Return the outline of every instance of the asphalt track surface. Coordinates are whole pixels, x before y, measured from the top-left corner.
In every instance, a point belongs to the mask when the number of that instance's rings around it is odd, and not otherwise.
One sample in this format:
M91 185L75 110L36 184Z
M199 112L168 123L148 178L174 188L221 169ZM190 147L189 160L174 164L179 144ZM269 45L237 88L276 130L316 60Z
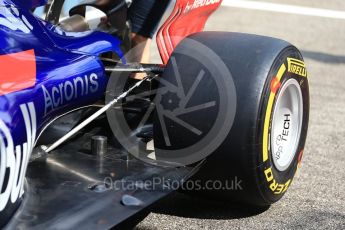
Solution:
M311 93L311 112L309 133L302 165L290 189L282 199L267 210L259 210L255 211L245 208L227 204L201 200L177 193L171 197L159 203L154 209L135 229L139 230L160 229L345 229L345 20L316 17L228 7L221 7L212 17L207 25L206 30L243 32L258 34L280 38L288 41L297 46L303 53L308 68ZM345 11L345 4L343 0L316 1L298 0L284 0L280 1L268 0L268 2L275 2L334 10Z

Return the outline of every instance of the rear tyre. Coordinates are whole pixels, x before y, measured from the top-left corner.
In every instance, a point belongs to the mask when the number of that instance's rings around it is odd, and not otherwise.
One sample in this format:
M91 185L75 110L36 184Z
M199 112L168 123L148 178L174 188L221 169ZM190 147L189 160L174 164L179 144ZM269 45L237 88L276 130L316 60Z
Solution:
M307 74L303 59L297 48L284 41L272 38L247 34L216 32L202 32L191 36L180 43L172 55L162 78L171 83L176 82L175 78L174 65L178 65L178 69L184 87L191 87L191 78L200 72L200 66L208 64L204 62L202 65L195 64L195 55L181 55L181 53L199 54L195 47L190 47L186 45L190 39L200 43L219 57L222 62L218 66L225 64L230 73L228 79L234 83L236 94L236 106L233 123L222 123L223 127L229 126L229 131L222 141L207 158L200 170L186 183L185 190L191 190L219 199L228 199L239 202L260 206L269 205L279 200L290 186L301 160L306 139L309 115L309 92ZM168 128L169 141L184 148L195 140L192 132L178 125L171 119L165 119L164 126ZM228 113L230 108L215 106L213 112L192 112L184 115L183 120L194 121L194 126L201 130L217 120L217 114ZM217 81L219 73L209 68L210 71L205 71L201 86L203 92L194 98L194 102L204 103L204 98L217 98L222 92L214 90L213 81ZM173 151L175 147L167 146L158 116L156 116L154 127L154 138L156 150L156 157L165 156L167 151ZM155 102L165 108L170 108L173 101L168 99ZM198 60L207 60L198 56ZM190 182L195 182L192 187Z

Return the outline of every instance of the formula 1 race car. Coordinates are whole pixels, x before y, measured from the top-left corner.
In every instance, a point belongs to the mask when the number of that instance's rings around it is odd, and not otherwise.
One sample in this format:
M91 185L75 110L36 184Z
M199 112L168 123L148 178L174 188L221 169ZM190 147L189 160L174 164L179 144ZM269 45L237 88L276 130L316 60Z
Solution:
M306 66L298 49L287 42L270 37L228 32L201 32L208 18L221 5L221 0L176 0L170 15L158 31L156 39L163 64L146 64L129 62L133 51L129 40L130 27L126 16L129 0L90 0L78 3L69 10L69 15L61 19L64 0L53 0L46 8L45 20L33 15L33 9L47 4L46 0L0 0L0 228L67 229L79 228L96 229L110 228L127 222L131 223L154 203L176 190L184 191L193 196L207 197L256 206L268 206L279 200L288 189L301 161L307 133L309 114L309 92ZM106 25L86 18L89 11L101 13L109 20ZM145 75L140 79L133 78L134 73Z

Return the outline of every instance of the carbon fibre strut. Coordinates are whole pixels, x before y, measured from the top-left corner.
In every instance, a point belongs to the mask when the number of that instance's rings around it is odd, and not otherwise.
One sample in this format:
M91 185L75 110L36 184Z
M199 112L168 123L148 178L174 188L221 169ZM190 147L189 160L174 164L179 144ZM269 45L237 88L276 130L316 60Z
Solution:
M144 81L150 81L157 77L158 75L151 72L141 80L136 83L132 86L126 91L124 92L97 111L88 118L82 122L58 140L49 146L41 146L41 150L43 150L32 154L31 158L30 156L30 161L32 161L45 156L48 153L55 149L87 125L93 121L98 117L108 110L113 106L126 97L135 89L139 87Z

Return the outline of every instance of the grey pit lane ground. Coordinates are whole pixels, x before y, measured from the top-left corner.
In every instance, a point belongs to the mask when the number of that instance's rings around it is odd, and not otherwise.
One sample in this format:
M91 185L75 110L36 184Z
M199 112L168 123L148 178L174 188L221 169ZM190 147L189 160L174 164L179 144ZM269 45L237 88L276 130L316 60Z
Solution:
M345 20L296 15L225 7L221 7L212 17L207 25L206 30L244 32L265 35L280 38L288 41L295 45L302 51L308 67L311 93L311 109L309 134L301 167L291 187L282 199L267 210L262 212L253 212L242 207L201 200L177 193L158 204L151 214L137 226L137 230L156 229L321 229L345 229L345 67ZM337 0L327 1L307 1L279 1L280 3L299 4L304 6L319 7L335 10L345 10L345 2Z

